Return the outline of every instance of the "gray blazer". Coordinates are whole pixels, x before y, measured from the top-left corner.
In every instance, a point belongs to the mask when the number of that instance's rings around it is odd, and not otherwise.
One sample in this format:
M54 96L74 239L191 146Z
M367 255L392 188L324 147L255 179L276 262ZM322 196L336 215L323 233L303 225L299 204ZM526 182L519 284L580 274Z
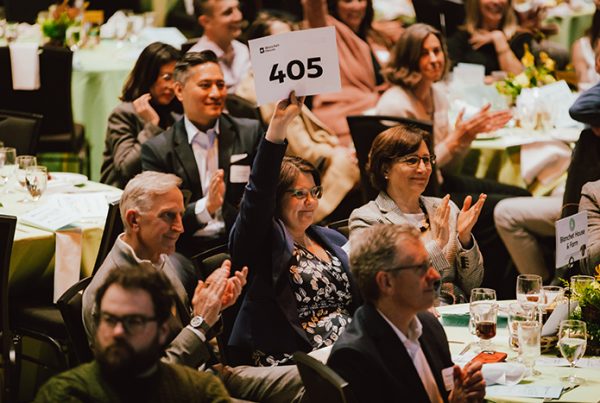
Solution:
M177 274L177 265L182 264L178 260L168 257L161 269L170 281L177 295L176 307L178 315L172 317L169 322L171 343L165 348L163 362L175 363L195 368L199 367L209 359L210 355L208 348L194 332L184 326L189 323L191 310L187 293ZM85 290L83 297L83 310L82 314L85 328L90 344L94 339L96 326L93 316L97 308L95 304L96 291L104 282L111 270L120 267L134 267L139 265L132 253L131 249L126 247L119 239L115 244L89 285Z
M463 293L467 300L472 288L478 287L481 283L483 278L483 258L473 237L473 245L469 250L465 250L458 239L456 227L459 208L450 200L449 231L449 241L442 250L435 240L425 235L423 241L433 265L439 272L442 278L442 283L453 284L455 290L458 294ZM349 219L351 237L362 229L378 223L387 224L411 224L392 199L384 192L380 192L376 199L353 211ZM438 206L442 199L438 198L421 196L421 200L428 216L433 217ZM432 231L435 224L431 221Z
M596 275L594 268L600 263L600 179L599 181L589 182L584 185L581 192L581 199L579 205L579 211L587 211L588 223L588 251L587 249L588 256L587 265L580 265L582 274L592 275Z

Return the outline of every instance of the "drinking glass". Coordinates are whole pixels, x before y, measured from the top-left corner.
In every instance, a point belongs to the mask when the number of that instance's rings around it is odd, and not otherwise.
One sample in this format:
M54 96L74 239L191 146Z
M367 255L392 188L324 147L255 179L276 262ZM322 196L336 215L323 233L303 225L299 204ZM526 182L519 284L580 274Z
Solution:
M39 200L43 193L46 189L47 183L47 168L44 166L35 165L37 166L31 166L27 168L25 173L27 189L29 192L31 197L34 202Z
M485 300L492 301L496 301L496 292L494 289L486 288L472 288L470 296L470 302ZM469 320L469 324L468 327L471 334L475 335L475 327L472 315Z
M541 301L542 277L538 275L532 274L522 274L517 277L516 292L517 297L517 301L522 302L529 302L540 303Z
M516 302L509 305L508 314L509 346L513 351L519 351L518 331L518 327L520 323L528 321L539 321L540 317L540 313L537 308L536 304L527 302L523 303Z
M587 331L585 322L578 320L563 320L560 325L558 335L559 339L558 344L562 356L569 362L571 369L575 368L576 362L583 356L586 349ZM572 374L567 377L562 377L561 381L566 382L572 385L579 385L585 382L585 380Z
M470 302L470 313L475 329L475 334L480 340L480 347L481 351L492 351L490 341L496 334L496 323L498 307L497 303L495 301L483 300Z
M530 375L540 375L540 372L534 369L535 363L541 354L541 324L538 320L524 321L518 323L519 360L528 368Z
M16 149L11 147L2 147L0 150L0 186L6 186L10 179L14 174L16 170Z
M8 44L14 42L18 39L19 31L18 27L18 23L14 23L10 22L12 23L7 23L5 29L5 38Z
M583 289L595 281L595 279L593 276L585 275L575 275L571 277L570 282L571 295L572 299L577 300L580 293L582 289Z
M26 168L37 165L37 159L35 156L27 155L21 155L16 157L16 163L17 167L16 176L17 181L22 188L27 192L27 187L25 175ZM19 201L25 203L30 201L27 197Z
M552 313L555 307L559 301L563 299L564 293L564 289L559 286L542 286L543 315L544 313L543 324Z
M70 50L74 52L80 48L82 44L82 30L80 25L75 24L68 27L65 34L66 39L66 43Z

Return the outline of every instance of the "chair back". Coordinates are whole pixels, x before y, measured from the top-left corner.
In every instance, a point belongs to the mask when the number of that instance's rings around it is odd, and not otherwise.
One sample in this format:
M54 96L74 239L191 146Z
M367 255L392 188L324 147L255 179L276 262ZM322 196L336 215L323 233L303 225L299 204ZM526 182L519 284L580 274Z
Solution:
M40 134L41 123L43 116L36 114L23 112L0 110L0 140L8 147L15 147L18 155L36 155L38 142Z
M348 239L349 239L349 221L348 219L345 219L337 221L331 223L326 226L337 231L343 235Z
M82 298L84 290L88 286L92 279L91 275L79 281L68 289L58 300L56 304L64 321L69 339L71 343L77 362L71 364L73 366L90 361L94 358L90 347L85 330L82 317Z
M124 227L121 218L119 207L119 200L110 202L102 237L93 270L92 276L96 273L104 261L106 257L112 248L118 236L124 231Z
M244 98L234 94L228 94L226 98L226 108L229 114L232 116L240 118L245 118L257 120L262 123L262 119L257 105L254 103Z
M366 166L372 143L379 133L385 130L398 125L413 126L428 132L432 136L433 130L432 125L426 122L405 118L386 116L377 116L357 115L347 117L351 135L355 146L360 173L363 202L366 203L377 196L378 192L371 184L369 176L366 170ZM437 195L439 192L439 185L437 181L435 164L427 187L424 194L429 195Z
M18 390L16 367L14 361L14 349L12 333L9 326L8 286L10 261L17 220L15 216L0 215L0 316L0 335L2 359L3 376L2 389L0 392L0 400L5 401L13 401L16 397Z
M332 369L316 359L303 352L298 351L293 354L293 358L297 366L302 380L306 389L306 393L311 403L350 403L355 401L351 391L350 385Z
M215 269L219 268L226 259L230 259L230 256L227 243L210 249L192 257L192 261L196 268L199 279L205 280Z
M73 52L66 48L46 46L40 48L39 62L40 74L40 89L31 91L13 90L9 47L0 47L0 94L0 109L13 110L39 114L43 116L41 131L42 135L48 135L72 133L74 128L72 111L71 86Z

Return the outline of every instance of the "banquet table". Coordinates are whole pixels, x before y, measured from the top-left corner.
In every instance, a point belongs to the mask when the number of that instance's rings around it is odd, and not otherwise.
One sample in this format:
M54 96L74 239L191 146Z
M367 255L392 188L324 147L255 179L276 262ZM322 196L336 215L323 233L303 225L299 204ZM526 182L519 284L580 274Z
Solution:
M585 383L579 387L563 394L560 399L551 401L562 402L597 402L600 398L600 357L584 357L587 367L578 366L573 370L568 368L566 360L561 359L558 366L549 364L555 364L555 358L560 357L560 353L554 352L550 354L543 354L535 365L535 369L542 373L533 377L526 377L519 385L527 384L533 386L556 386L560 384L560 377L572 374L585 379ZM475 347L461 354L470 343L477 340L476 336L471 335L467 327L469 307L467 303L437 308L441 315L440 319L446 332L454 362L460 365L464 364L474 353ZM492 340L492 349L507 353L509 362L517 357L517 353L510 349L508 345L508 330L506 326L506 314L499 313L499 323L496 336ZM543 402L542 398L531 398L497 395L493 390L494 388L489 385L486 389L486 402ZM515 301L499 301L500 308L507 307L509 303Z
M53 281L55 265L55 253L57 246L57 232L81 228L81 262L75 266L81 269L80 276L87 276L91 274L99 247L105 220L106 211L100 209L96 216L83 218L64 229L53 231L24 224L23 217L33 210L49 204L53 198L59 196L78 197L83 198L90 195L98 195L105 196L106 201L120 197L121 190L106 185L79 179L78 174L67 174L60 179L50 180L48 188L39 201L24 203L19 201L28 197L26 192L11 184L10 192L0 194L1 207L0 213L17 217L17 223L9 270L9 284L12 294L19 294L51 284L58 286ZM63 290L73 284L61 284L59 289ZM74 246L69 243L69 252L73 252ZM77 186L73 185L74 181L70 178L77 178ZM66 175L70 179L64 179Z

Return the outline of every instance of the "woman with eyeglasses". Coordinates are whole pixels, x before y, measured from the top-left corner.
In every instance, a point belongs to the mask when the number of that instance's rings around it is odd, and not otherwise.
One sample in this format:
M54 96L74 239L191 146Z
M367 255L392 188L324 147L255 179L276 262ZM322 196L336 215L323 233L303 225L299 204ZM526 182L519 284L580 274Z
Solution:
M409 126L396 126L379 134L373 142L370 152L367 168L372 184L380 192L376 199L353 211L349 221L351 237L357 236L360 230L377 223L400 224L411 224L421 231L422 239L429 254L432 264L440 273L442 280L440 299L440 304L449 304L467 302L470 290L480 285L483 278L483 260L476 241L471 232L478 218L486 198L482 193L474 204L471 195L465 198L463 206L460 210L450 199L449 194L443 198L422 196L432 172L432 167L436 160L435 156L431 151L429 133Z
M122 90L121 103L114 109L109 117L101 170L101 182L123 189L129 180L141 171L141 144L164 131L182 116L182 108L174 93L172 77L176 61L181 57L180 51L167 44L156 42L147 46L141 53Z
M348 240L335 230L313 225L313 216L322 193L318 171L309 163L297 157L285 157L287 125L299 114L303 102L292 93L289 99L278 103L265 137L259 146L237 219L230 235L229 248L234 267L248 266L249 270L247 291L230 337L228 354L236 364L271 365L292 364L291 355L298 350L306 352L332 345L349 322L356 307L360 305L359 294L349 271L347 254L341 248Z

